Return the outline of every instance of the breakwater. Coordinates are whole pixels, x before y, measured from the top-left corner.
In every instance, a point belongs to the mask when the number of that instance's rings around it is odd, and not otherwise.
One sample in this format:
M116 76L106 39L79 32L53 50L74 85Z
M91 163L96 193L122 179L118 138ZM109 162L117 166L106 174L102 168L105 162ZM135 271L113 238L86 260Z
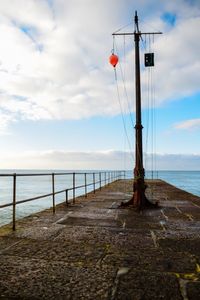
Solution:
M1 298L48 299L111 299L149 299L195 300L199 299L200 281L200 245L199 240L200 212L199 197L195 196L159 180L148 181L147 197L159 201L159 207L138 213L133 207L125 208L118 207L121 201L128 200L132 195L132 180L120 180L108 185L95 193L89 193L87 198L79 197L68 206L64 203L57 206L55 215L49 209L17 221L17 229L14 233L10 225L0 228L0 254L1 258L0 273L1 279L0 292Z

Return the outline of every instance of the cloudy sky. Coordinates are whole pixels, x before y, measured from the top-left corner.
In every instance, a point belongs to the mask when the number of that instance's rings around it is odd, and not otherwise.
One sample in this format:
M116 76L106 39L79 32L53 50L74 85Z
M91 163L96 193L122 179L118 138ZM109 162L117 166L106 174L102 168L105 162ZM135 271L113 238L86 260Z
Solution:
M153 38L148 36L141 41L141 67L145 164L146 168L156 167L158 169L190 169L200 170L200 30L200 0L51 0L0 0L0 165L1 169L8 168L73 169L132 169L134 162L134 124L135 120L134 107L135 103L134 88L134 45L132 37L116 37L113 43L112 33L122 28L121 32L134 31L133 18L135 10L137 10L142 31L162 31L163 35L158 35ZM155 68L143 68L143 54L150 51L155 53ZM113 46L121 61L116 68L117 82L113 68L107 63ZM117 91L118 84L119 98Z

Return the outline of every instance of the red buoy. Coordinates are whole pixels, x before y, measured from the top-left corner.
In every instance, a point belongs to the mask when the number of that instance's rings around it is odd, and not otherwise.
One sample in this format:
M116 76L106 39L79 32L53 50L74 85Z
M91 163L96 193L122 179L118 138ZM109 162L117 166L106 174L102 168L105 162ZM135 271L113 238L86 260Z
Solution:
M112 54L109 58L109 60L110 64L114 67L117 65L118 61L118 56L114 54Z

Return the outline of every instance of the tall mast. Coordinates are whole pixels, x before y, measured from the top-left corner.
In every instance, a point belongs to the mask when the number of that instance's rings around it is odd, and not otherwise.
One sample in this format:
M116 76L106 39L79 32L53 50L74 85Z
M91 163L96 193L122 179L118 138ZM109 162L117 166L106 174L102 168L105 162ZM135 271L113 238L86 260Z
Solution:
M140 32L139 27L137 11L135 12L134 22L135 28L134 32L128 33L113 33L113 35L134 35L135 51L135 97L136 113L135 136L135 157L134 178L133 191L134 191L132 199L126 203L122 203L123 206L128 206L126 205L132 204L139 210L143 209L150 206L155 206L145 197L145 191L146 187L144 179L145 175L145 171L143 165L143 156L142 135L142 131L143 127L142 124L141 101L141 94L140 71L140 39L142 35L161 34L161 32L157 32L149 33L150 32L142 33Z
M141 94L140 71L140 50L139 45L141 34L139 30L137 11L136 10L134 19L135 25L134 37L135 47L135 93L136 113L135 136L135 157L134 180L134 188L133 203L138 209L142 209L145 205L146 198L145 195L145 189L144 178L145 172L143 166L143 156L142 137L142 133L143 125L142 127L141 104Z

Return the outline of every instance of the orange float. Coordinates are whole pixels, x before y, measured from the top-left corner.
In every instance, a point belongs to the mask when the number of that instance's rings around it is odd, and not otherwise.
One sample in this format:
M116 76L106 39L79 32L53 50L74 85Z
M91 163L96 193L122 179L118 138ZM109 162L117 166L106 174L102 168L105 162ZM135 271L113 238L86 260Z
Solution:
M119 59L118 60L118 56L113 53L109 58L109 60L110 64L114 67L116 67L117 64Z

